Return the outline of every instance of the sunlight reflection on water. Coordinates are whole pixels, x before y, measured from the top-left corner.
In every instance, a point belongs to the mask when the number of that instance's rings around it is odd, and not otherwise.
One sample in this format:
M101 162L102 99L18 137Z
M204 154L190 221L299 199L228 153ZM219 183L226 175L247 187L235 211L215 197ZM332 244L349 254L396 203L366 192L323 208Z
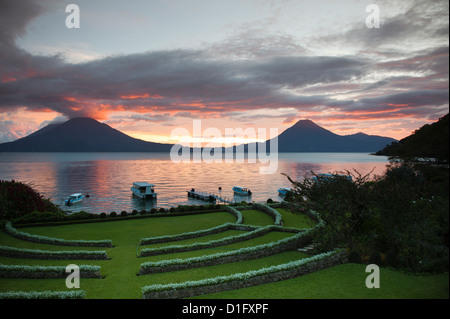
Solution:
M254 193L251 197L236 197L236 201L265 201L269 198L280 200L277 190L280 187L291 187L290 182L282 173L289 175L294 180L301 179L312 171L319 173L335 172L355 169L362 174L366 174L373 170L372 174L382 175L388 162L386 157L374 156L363 153L279 153L278 169L275 174L264 175L259 173L259 168L268 164L254 163L172 163L168 154L156 153L0 153L0 179L22 181L35 187L44 197L49 198L55 203L61 205L70 194L78 192L91 195L81 202L70 207L64 206L66 210L78 211L83 210L94 213L117 211L115 212L148 209L155 207L170 207L180 205L205 204L205 202L188 198L186 191L192 188L217 194L230 199L234 198L232 189L233 185L247 187ZM144 201L132 196L130 188L133 182L144 181L155 184L158 197L156 201ZM217 187L223 187L220 192Z

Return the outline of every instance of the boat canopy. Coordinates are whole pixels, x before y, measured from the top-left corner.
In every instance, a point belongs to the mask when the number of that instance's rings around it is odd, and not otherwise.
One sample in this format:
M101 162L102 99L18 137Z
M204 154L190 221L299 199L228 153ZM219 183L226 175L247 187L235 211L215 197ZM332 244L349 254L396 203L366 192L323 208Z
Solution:
M134 186L138 188L145 187L153 187L156 185L145 182L136 182L132 184L134 185Z

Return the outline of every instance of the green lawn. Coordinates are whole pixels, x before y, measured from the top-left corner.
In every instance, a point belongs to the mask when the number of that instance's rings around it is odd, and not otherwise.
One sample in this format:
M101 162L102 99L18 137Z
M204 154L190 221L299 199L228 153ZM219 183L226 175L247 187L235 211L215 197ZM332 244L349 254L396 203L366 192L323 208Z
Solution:
M306 228L310 228L314 226L315 222L308 216L304 214L295 214L288 210L283 208L274 208L282 215L283 225L283 226L288 227L293 227L302 229Z
M253 299L449 299L449 273L429 276L416 276L381 268L380 273L380 288L366 288L365 283L366 278L369 274L365 272L365 265L357 264L343 264L303 276L283 281L245 288L200 296L195 298L240 299L243 295Z
M47 250L106 250L110 260L46 260L0 257L0 263L6 264L49 265L60 265L65 266L72 263L79 265L99 265L104 279L81 279L81 288L87 292L87 298L142 298L141 287L151 284L177 282L200 279L254 270L303 258L307 256L296 251L288 251L268 257L200 268L138 276L140 264L144 262L175 258L186 258L268 243L294 235L291 233L271 232L257 238L229 245L207 249L139 258L135 254L141 238L176 234L214 227L229 222L235 222L235 216L225 212L216 212L196 215L146 218L107 222L26 228L20 230L30 233L59 238L93 240L112 239L114 248L93 248L61 246L33 243L14 238L0 231L0 245ZM448 281L448 275L417 277L384 269L381 275L381 290L368 290L364 285L366 274L362 265L348 264L321 271L313 274L281 282L204 296L204 298L429 298L448 298L448 287L442 283ZM0 291L67 290L64 279L0 279ZM275 221L269 216L257 210L243 210L244 224L272 225ZM310 222L305 216L293 214L285 210L279 210L285 221L285 226L304 228ZM243 232L241 231L228 231L218 234L162 244L184 244L221 238ZM153 245L146 245L142 247L157 247Z
M272 217L260 211L252 209L247 209L249 210L242 210L241 212L244 219L244 224L260 226L273 225L275 221Z

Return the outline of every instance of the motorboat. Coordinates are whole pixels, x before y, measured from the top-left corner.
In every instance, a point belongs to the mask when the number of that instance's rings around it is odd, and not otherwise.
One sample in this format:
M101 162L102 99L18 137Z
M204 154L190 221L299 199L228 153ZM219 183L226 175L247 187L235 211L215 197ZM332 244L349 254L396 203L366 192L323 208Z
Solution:
M132 187L131 188L133 195L143 199L155 199L157 198L157 194L154 189L155 185L145 182L134 182Z
M71 195L70 195L68 199L65 200L65 204L68 206L69 206L73 204L77 203L83 200L84 196L80 193L75 193Z
M287 193L291 191L291 189L289 188L284 187L280 187L278 190L279 195L282 196L286 196Z
M231 189L233 189L234 193L238 195L249 196L253 193L248 189L244 187L235 186Z
M352 177L350 175L334 174L326 173L322 173L315 176L311 179L314 180L316 182L320 181L318 180L328 181L332 180L336 178L345 178L350 181L352 181Z

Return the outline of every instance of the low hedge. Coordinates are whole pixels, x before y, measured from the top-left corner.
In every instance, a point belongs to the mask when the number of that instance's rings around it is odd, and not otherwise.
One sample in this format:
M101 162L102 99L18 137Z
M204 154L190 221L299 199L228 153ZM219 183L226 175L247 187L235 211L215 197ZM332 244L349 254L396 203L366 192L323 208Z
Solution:
M65 266L51 266L29 265L6 265L0 264L0 278L31 278L35 279L40 278L66 278L68 274ZM100 266L90 265L79 265L80 275L83 278L101 278L100 270L101 268Z
M228 206L224 206L224 209L228 212L234 215L237 219L235 223L238 224L243 224L244 219L243 218L242 213L237 209L231 206L227 205Z
M147 248L142 250L140 254L141 257L157 255L169 253L182 252L215 247L227 245L234 243L251 239L265 234L272 231L277 230L278 226L268 225L270 226L261 227L254 230L246 233L233 236L230 236L215 240L211 240L206 242L197 242L192 244L186 245L173 245L154 248Z
M162 243L187 239L200 237L225 231L232 229L233 225L232 223L226 223L221 225L206 229L203 229L195 231L172 235L167 235L155 237L143 238L140 241L140 245L145 245L158 243Z
M4 229L6 233L10 234L10 235L19 239L34 242L48 244L64 246L72 246L95 247L112 247L112 240L69 240L57 238L48 237L44 236L31 234L18 230L12 226L11 222L7 222Z
M258 277L265 276L270 276L275 282L277 273L293 271L293 276L297 275L302 272L302 267L306 268L304 272L308 272L308 264L319 262L335 255L342 254L345 256L345 250L338 249L336 250L316 255L311 257L293 261L286 263L241 273L237 273L226 276L220 276L194 281L187 281L178 283L160 284L154 284L141 288L144 298L148 297L149 294L166 291L170 294L165 296L169 298L171 294L175 294L182 290L208 286L221 285L235 282L239 285L246 286L251 286L251 283L247 285L245 284ZM191 292L187 292L187 296L196 295ZM322 268L319 264L316 268ZM342 257L338 259L346 259ZM234 289L235 287L229 287Z
M276 225L282 225L283 223L282 219L282 215L277 211L271 207L270 206L258 203L252 203L253 207L254 207L258 210L263 212L274 218L275 224Z
M28 292L20 291L13 291L0 293L0 299L82 299L86 297L86 292L83 290L61 291L50 291L32 291Z
M269 255L275 252L279 252L294 248L295 247L309 243L312 239L312 237L319 227L323 226L323 222L315 227L299 233L290 237L266 244L255 246L242 248L230 251L184 259L171 259L142 263L140 267L140 274L152 273L191 268L218 264L226 262L231 259L235 261L257 258L265 254Z
M34 249L28 249L5 246L0 246L0 256L19 258L44 259L53 259L76 260L78 259L83 260L92 260L109 259L105 251L49 251Z

